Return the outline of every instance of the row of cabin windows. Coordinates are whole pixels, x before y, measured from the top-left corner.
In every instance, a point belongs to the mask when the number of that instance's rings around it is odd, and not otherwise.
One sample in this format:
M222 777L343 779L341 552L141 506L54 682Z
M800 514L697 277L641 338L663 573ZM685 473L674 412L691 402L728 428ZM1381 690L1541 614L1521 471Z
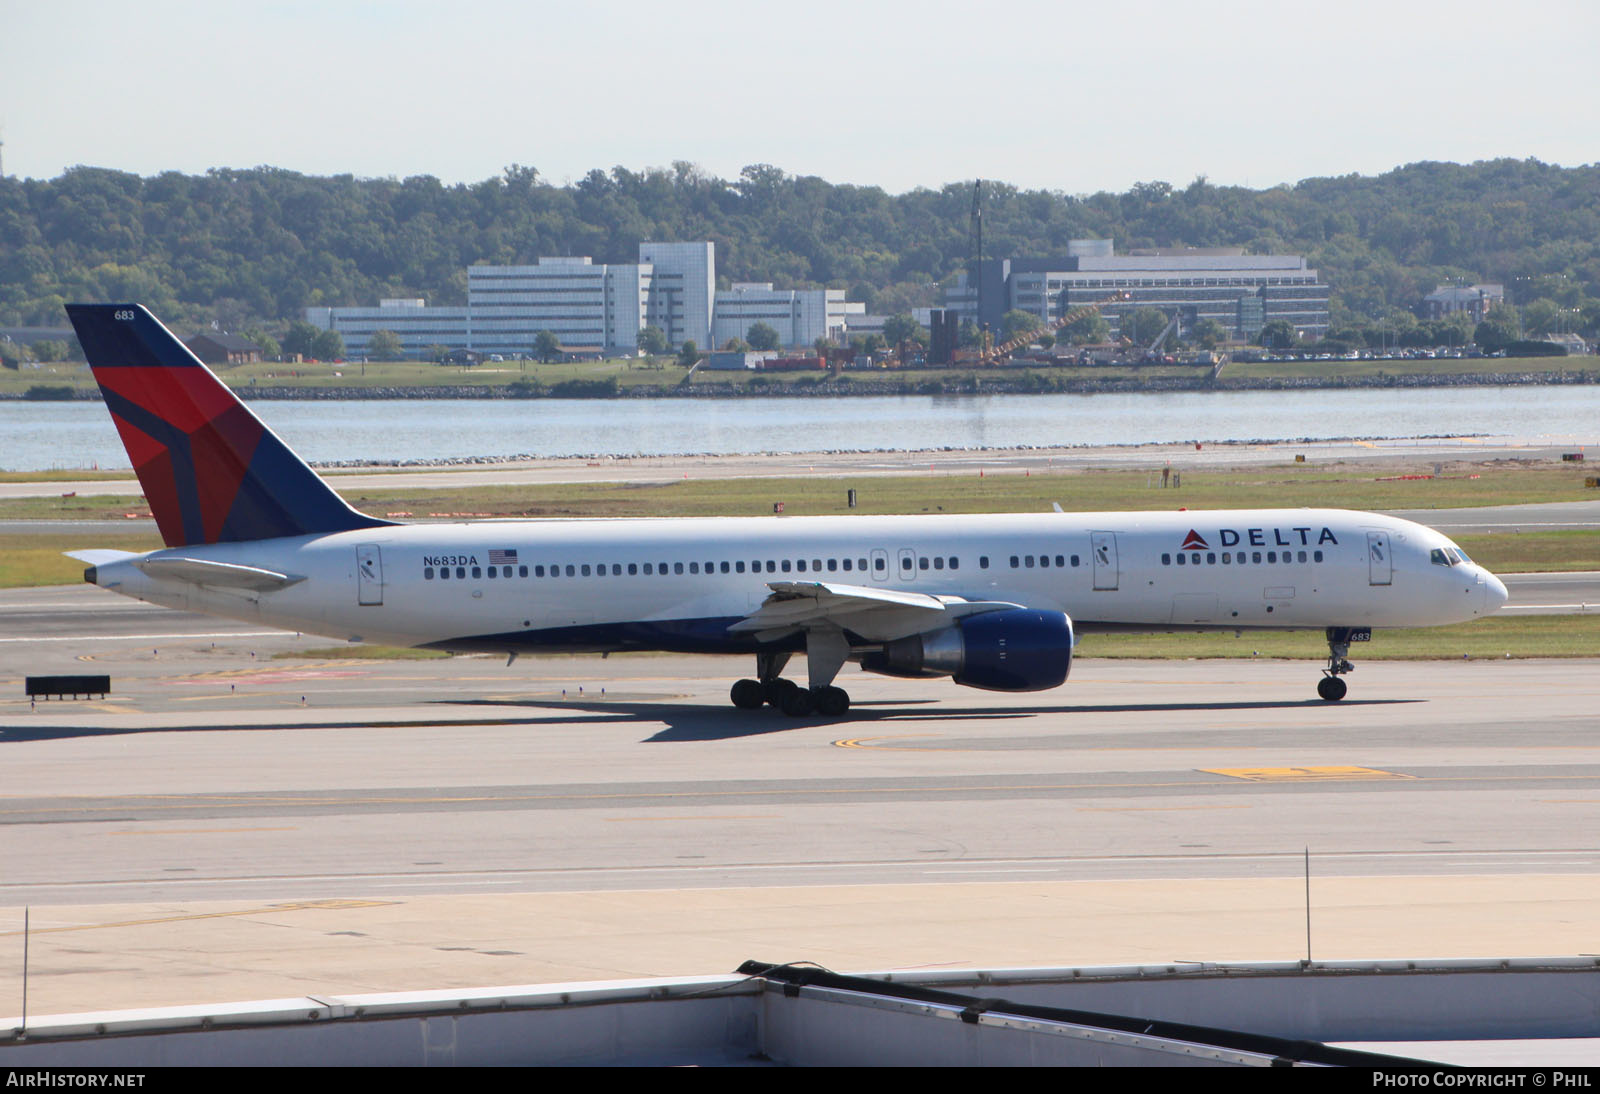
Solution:
M1262 564L1264 555L1266 564L1308 562L1308 552L1304 550L1279 552L1271 550L1264 552L1260 551L1246 552L1221 552L1220 564ZM1219 559L1217 552L1192 552L1187 554L1180 553L1175 556L1164 553L1161 557L1162 565L1188 565L1219 564ZM1309 560L1319 563L1324 560L1324 553L1320 550L1309 551Z
M426 580L466 579L470 573L472 579L522 577L565 577L663 575L703 574L866 572L870 569L867 558L772 560L731 561L587 564L566 564L472 567L447 567L424 567L423 575ZM960 570L959 556L920 556L917 563L922 570ZM880 557L873 560L872 568L881 575L887 570L887 561ZM901 564L909 570L909 558ZM987 557L980 564L987 568Z
M1018 556L1014 555L1009 558L1010 568L1034 568L1036 564L1040 568L1050 568L1052 564L1052 556L1048 555L1030 555ZM1071 567L1079 567L1081 563L1080 556L1074 554L1070 556L1058 555L1053 555L1053 565L1058 568L1063 568L1070 564ZM987 567L987 558L979 560L982 566Z

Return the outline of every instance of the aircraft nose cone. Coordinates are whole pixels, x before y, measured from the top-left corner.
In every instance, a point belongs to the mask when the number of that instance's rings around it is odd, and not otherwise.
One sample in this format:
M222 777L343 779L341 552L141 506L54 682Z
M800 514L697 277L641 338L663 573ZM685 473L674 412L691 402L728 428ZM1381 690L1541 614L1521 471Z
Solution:
M1485 571L1484 587L1485 605L1485 613L1495 612L1509 600L1509 594L1505 585L1498 577Z

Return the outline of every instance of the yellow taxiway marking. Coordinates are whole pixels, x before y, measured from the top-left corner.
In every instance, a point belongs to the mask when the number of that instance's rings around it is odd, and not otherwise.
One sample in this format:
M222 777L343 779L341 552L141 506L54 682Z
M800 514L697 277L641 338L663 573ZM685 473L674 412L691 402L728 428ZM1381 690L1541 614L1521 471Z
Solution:
M884 745L876 743L881 741L927 739L931 735L923 734L906 734L863 738L841 739L831 742L834 746L844 748L902 751L970 751L965 749L931 746Z
M1396 779L1413 779L1414 776L1358 766L1317 766L1313 767L1279 767L1257 768L1200 769L1204 772L1252 781L1322 781Z
M61 933L211 919L215 919L306 910L341 910L389 906L399 902L383 901L330 899L326 900L285 903L226 912L203 913L58 927L32 928L28 934ZM0 936L19 936L23 931L0 932Z

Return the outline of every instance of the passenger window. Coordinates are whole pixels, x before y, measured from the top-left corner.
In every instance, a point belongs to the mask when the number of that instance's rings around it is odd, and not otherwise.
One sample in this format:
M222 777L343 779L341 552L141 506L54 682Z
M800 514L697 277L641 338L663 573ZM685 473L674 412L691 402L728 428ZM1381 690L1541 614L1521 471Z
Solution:
M448 580L450 577L450 570L447 568L440 568L439 574L440 580Z
M979 565L980 569L985 569L989 568L989 560L988 556L979 556Z
M1080 566L1080 557L1075 554L1070 557L1071 566L1075 568Z
M926 571L930 569L930 559L926 556L921 556L918 561L918 566L920 570Z
M1039 566L1042 568L1049 568L1050 564L1050 557L1047 555L1041 555L1039 558Z
M726 561L720 562L720 573L726 574L730 572L730 564Z
M676 562L673 566L673 572L677 575L682 575L684 571L684 564L681 562Z
M787 559L781 560L781 568L782 572L787 573L791 571L791 562Z
M529 575L529 568L525 565L519 565L519 576L526 579Z
M1232 560L1231 552L1224 552L1221 557L1222 564L1231 564Z
M425 580L432 580L434 577L434 569L431 567L425 567L424 572Z
M886 560L881 557L874 559L874 570L881 571L886 569Z
M1178 565L1182 566L1187 564L1187 556L1181 553L1177 555L1176 561Z
M949 568L953 570L959 569L959 556L952 556L949 561Z
M1020 561L1019 556L1010 556L1010 568L1018 568L1020 565Z
M812 559L812 568L813 572L821 572L822 568L822 561L819 559Z
M827 567L829 572L836 572L838 567L838 560L834 558L829 558L827 561Z
M457 579L465 579L466 575L465 567L456 567L456 575Z
M1276 563L1277 559L1276 552L1270 550L1267 554L1267 563Z
M1163 553L1161 557L1161 561L1163 565L1172 565L1171 555L1168 553Z
M1313 560L1319 563L1324 560L1323 552L1320 550L1313 551Z
M497 568L493 566L487 567L487 578L494 579L497 575Z
M866 558L859 558L857 561L857 567L860 571L864 572L868 569L867 560Z
M1252 562L1259 565L1262 561L1261 552L1257 551L1258 552L1252 552Z
M735 572L741 574L745 572L745 562L741 560L735 561Z
M775 573L777 568L775 561L770 559L765 561L766 573ZM787 563L785 567L787 570Z
M842 567L845 572L851 572L853 563L849 557L842 560Z
M805 559L801 559L796 562L797 570L802 573L807 571L807 564Z
M1024 557L1025 568L1033 568L1035 563L1035 558L1031 554Z
M1217 560L1216 553L1208 552L1206 556L1207 564L1216 564Z
M627 569L629 576L636 576L638 573L638 564L634 563L629 563Z
M699 564L696 560L689 563L689 572L692 574L699 574Z
M945 561L943 556L935 556L933 560L934 570L943 570Z
M471 568L471 572L473 579L480 579L482 575L480 567L475 566Z

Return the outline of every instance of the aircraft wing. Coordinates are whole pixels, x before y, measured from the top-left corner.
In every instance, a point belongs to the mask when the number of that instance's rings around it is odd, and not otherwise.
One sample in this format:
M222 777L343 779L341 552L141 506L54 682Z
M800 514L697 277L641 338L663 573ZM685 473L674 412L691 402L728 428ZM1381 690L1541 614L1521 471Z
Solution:
M164 556L136 561L131 564L151 577L182 581L194 584L259 591L277 590L302 581L304 577L251 566L193 558Z
M753 633L762 642L773 641L795 632L837 628L847 630L871 641L887 641L947 626L966 615L1022 607L1015 603L991 601L969 601L964 598L826 582L776 582L767 584L772 591L757 610L727 628L733 633Z

